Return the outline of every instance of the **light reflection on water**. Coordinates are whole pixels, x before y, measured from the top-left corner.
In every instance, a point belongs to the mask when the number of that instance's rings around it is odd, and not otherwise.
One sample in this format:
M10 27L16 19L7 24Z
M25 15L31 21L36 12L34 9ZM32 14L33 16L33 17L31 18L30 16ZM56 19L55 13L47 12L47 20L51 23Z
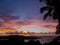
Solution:
M39 37L42 39L32 39L35 41L39 40L40 44L41 42L42 44L51 42L54 38L55 39L56 38L52 36L46 37L48 36L44 37ZM24 39L25 42L28 42L30 40L28 39ZM0 39L1 40L9 40L7 39Z
M34 41L39 40L42 44L51 42L52 40L56 38L56 37L51 36L47 37L48 36L44 37L40 37L43 39L34 39ZM28 42L30 40L25 40L25 42Z

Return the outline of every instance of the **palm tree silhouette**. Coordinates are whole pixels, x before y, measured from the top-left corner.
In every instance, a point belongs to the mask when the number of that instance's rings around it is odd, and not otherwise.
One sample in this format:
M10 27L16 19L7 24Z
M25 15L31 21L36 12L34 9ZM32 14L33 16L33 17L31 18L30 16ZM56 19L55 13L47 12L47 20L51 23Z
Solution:
M40 2L45 1L47 5L48 6L45 6L40 9L41 13L42 13L47 10L49 11L45 14L43 19L45 20L48 16L53 16L51 17L55 20L56 18L58 20L58 24L56 28L56 34L60 34L60 16L59 18L60 12L60 0L40 0Z

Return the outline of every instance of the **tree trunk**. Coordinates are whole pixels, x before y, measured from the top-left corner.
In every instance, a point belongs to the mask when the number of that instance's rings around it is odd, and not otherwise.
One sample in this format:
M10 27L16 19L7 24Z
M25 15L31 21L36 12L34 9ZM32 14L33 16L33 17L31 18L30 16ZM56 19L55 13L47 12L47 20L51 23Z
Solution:
M57 0L53 0L54 6L57 13L58 24L56 28L56 34L60 34L60 4L59 0L55 1Z
M56 32L56 34L60 34L60 25L57 25Z

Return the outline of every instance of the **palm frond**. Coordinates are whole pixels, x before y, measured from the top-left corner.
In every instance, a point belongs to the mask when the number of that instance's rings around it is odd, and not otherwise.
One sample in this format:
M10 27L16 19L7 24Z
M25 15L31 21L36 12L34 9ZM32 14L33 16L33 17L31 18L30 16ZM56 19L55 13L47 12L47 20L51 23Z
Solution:
M42 7L41 9L40 7L40 12L43 13L43 11L48 10L50 8L48 7Z
M44 0L39 0L41 2Z
M46 13L43 18L44 21L46 18L47 18L49 13Z
M52 9L49 9L47 13L45 14L43 19L45 20L48 16L53 16L51 15Z
M52 15L53 15L53 18L54 20L57 19L57 15L55 10Z
M52 1L50 0L46 0L47 5L52 5Z
M50 17L51 15L52 17L51 11L52 13L52 8L49 8L48 12Z

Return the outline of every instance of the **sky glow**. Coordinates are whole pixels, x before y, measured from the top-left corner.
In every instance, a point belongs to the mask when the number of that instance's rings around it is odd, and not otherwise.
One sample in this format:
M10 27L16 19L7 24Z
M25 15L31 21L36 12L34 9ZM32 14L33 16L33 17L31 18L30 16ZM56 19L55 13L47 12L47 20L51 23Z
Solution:
M43 17L46 12L42 14L40 12L40 8L44 6L46 6L46 4L44 3L40 3L39 0L2 0L4 1L1 0L0 7L1 5L0 12L0 28L8 28L9 26L9 30L11 28L18 30L27 30L31 32L55 32L56 31L56 27L58 23L58 21L51 20L53 19L48 17L47 20L45 20L44 22Z

